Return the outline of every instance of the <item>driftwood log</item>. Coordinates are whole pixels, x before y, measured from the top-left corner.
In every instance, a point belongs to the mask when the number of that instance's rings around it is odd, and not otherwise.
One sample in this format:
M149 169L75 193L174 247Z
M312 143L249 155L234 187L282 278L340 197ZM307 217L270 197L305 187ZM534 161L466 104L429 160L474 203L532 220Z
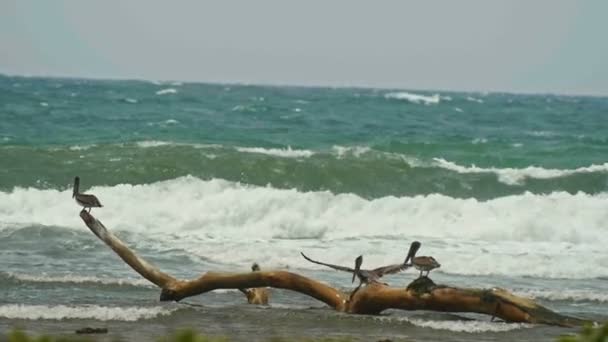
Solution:
M377 314L388 309L419 310L429 310L445 312L467 312L485 314L510 322L518 322L564 326L574 326L582 324L582 320L562 315L552 311L529 299L516 296L503 289L467 289L435 284L430 278L424 277L415 280L405 288L397 288L378 283L372 283L360 289L352 296L323 283L295 273L284 271L262 271L242 273L226 273L208 272L193 280L179 280L161 271L141 258L87 211L82 210L80 216L91 231L106 244L126 263L143 277L161 288L160 301L176 301L218 289L238 289L245 293L250 303L266 304L268 300L267 287L291 290L310 296L341 312L356 314Z

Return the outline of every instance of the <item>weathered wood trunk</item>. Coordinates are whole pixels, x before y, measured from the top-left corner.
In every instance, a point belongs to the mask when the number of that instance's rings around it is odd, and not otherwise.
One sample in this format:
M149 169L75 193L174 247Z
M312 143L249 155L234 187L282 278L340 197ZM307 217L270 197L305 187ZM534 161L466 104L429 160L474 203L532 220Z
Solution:
M520 322L566 326L580 325L583 321L558 314L528 299L516 296L502 289L469 289L437 285L429 278L425 277L416 279L406 288L396 288L377 283L373 283L360 289L352 296L320 282L297 274L285 271L262 271L243 273L228 273L208 272L194 280L179 280L161 271L138 256L89 213L84 210L79 215L91 231L104 242L124 261L142 276L161 288L160 300L169 300L178 301L184 298L201 294L218 289L251 289L267 287L286 289L302 293L321 301L338 311L357 314L377 314L387 309L420 310L429 310L447 312L469 312L485 314L502 319L508 322ZM248 294L248 302L263 303L264 299L250 299ZM260 298L264 298L264 293L259 293Z

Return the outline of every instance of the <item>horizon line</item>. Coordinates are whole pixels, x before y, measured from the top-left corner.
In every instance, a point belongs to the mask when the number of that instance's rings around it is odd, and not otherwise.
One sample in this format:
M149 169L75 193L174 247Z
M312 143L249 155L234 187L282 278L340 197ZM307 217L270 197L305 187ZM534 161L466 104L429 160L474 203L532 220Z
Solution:
M321 89L325 88L338 89L386 90L395 90L423 92L463 93L486 94L502 94L536 96L549 95L553 96L580 97L607 98L608 94L590 93L565 93L546 91L524 91L502 90L463 90L432 88L415 88L404 86L400 87L390 86L352 85L340 84L303 84L287 82L259 81L229 81L207 80L154 79L135 77L107 76L82 76L49 74L45 75L39 74L19 74L0 71L0 76L28 78L53 79L85 80L96 81L135 81L151 83L165 83L178 82L184 84L196 84L213 85L236 86L282 87L305 88L314 88Z

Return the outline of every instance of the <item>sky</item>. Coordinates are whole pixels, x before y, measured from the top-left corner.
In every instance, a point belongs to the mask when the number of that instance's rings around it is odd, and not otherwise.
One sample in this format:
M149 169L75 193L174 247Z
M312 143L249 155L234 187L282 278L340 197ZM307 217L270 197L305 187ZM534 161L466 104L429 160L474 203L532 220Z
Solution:
M608 95L608 0L511 0L407 1L310 0L302 1L283 0L235 1L182 0L178 1L136 0L83 1L79 0L0 0L0 73L19 75L146 79L235 83L380 87L384 88Z

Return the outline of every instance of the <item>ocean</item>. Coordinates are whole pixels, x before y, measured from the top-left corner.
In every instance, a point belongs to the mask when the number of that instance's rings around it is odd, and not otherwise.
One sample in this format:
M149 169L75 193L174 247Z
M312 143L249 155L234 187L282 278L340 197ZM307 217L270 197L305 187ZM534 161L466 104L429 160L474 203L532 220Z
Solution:
M87 229L78 216L80 209L71 197L73 177L80 176L82 191L96 194L104 206L91 212L141 256L176 277L191 279L207 271L247 272L254 261L264 269L287 269L348 290L354 288L349 275L306 262L300 252L322 261L350 266L357 255L363 255L365 269L402 261L412 240L422 241L421 255L433 255L442 265L430 274L435 282L460 287L500 287L531 298L560 313L598 321L608 317L608 98L543 94L531 95L350 88L327 88L0 76L0 332L20 327L33 332L70 332L82 326L105 326L111 331L108 338L147 339L184 326L245 341L277 336L357 336L365 340L385 338L417 340L552 340L571 329L496 322L479 315L390 310L380 316L337 314L310 297L273 289L270 308L247 305L239 291L217 291L174 303L158 302L159 290L135 273ZM419 275L413 270L383 279L394 286L404 286Z

